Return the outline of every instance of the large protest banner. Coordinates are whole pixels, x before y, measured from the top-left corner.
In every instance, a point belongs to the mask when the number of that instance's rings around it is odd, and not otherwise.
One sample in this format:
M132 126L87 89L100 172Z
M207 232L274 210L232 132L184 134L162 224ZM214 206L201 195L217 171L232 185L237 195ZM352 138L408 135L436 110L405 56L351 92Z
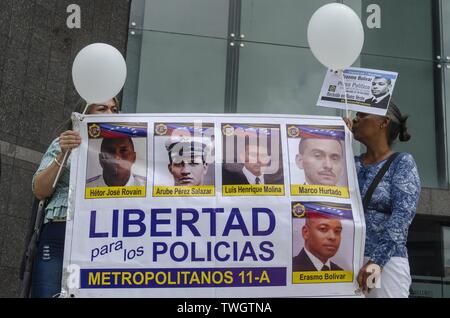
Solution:
M350 133L341 119L336 117L272 115L169 115L165 114L95 115L85 116L74 114L74 127L81 133L82 145L71 154L71 174L62 289L63 295L77 297L244 297L359 296L356 276L362 265L365 229L361 201L357 184Z

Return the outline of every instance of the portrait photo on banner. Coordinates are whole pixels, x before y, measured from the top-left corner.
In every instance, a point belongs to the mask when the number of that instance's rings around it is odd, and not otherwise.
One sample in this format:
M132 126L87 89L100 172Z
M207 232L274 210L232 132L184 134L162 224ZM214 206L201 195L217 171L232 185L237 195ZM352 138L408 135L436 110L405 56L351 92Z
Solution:
M223 149L222 174L223 196L247 196L261 195L265 196L278 195L285 195L284 184L283 155L279 125L261 124L250 124L224 123L221 128Z
M146 197L147 171L147 123L89 123L87 127L89 141L88 145L86 175L86 186L85 197L89 199L100 198L141 197Z
M214 134L214 124L210 123L160 123L155 123L154 132L154 181L153 196L158 197L197 196L215 196L215 171L214 167L215 157Z
M354 243L354 226L351 206L348 204L341 204L326 202L292 202L291 206L292 210L292 261L293 283L310 283L310 281L327 283L344 282L352 281L353 277ZM312 272L313 276L308 274L300 275L295 273Z
M287 124L289 165L291 185L291 195L300 196L311 196L309 195L349 198L348 187L348 181L346 165L345 136L345 130L344 126L315 126Z

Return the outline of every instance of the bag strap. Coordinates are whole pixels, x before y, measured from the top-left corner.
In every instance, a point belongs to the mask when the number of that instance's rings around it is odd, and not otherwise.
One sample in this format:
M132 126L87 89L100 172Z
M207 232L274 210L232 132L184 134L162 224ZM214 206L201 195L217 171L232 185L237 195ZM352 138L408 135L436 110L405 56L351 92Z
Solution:
M364 211L366 211L372 197L373 193L381 180L389 168L392 163L392 162L401 154L397 152L393 154L392 154L384 164L375 177L367 191L364 197L363 202L363 207Z

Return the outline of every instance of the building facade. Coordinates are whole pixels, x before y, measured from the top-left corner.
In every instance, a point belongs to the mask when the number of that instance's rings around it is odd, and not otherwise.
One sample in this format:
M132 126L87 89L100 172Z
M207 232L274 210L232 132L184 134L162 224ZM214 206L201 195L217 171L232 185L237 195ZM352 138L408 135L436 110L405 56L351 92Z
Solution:
M130 2L126 0L32 0L1 0L0 5L0 140L1 166L0 189L0 297L18 297L20 288L19 269L25 245L25 239L30 218L32 201L31 180L43 154L55 136L55 129L60 123L69 117L79 99L72 82L71 66L75 56L86 45L96 42L105 42L117 47L125 56L126 52ZM68 6L75 3L79 5L81 13L81 28L68 29L67 20L70 15L67 11Z
M5 0L0 2L0 123L1 168L0 199L0 297L17 296L19 285L18 273L32 201L31 178L44 151L54 137L52 127L68 117L78 99L71 80L71 64L77 52L86 45L95 42L106 42L116 47L127 57L128 79L122 95L123 111L147 113L268 113L342 115L337 111L314 107L326 70L313 56L308 46L306 31L310 17L322 5L333 2L346 3L360 15L365 31L365 44L357 66L399 72L399 77L393 97L404 113L411 115L409 127L413 138L409 143L395 145L395 150L411 152L417 161L423 187L417 215L411 228L408 245L413 278L412 297L450 297L450 208L448 138L450 99L450 36L450 4L443 0L351 0L339 1L317 0L175 0ZM71 14L67 9L72 3L81 7L80 28L68 29L67 20ZM355 144L355 153L364 150Z

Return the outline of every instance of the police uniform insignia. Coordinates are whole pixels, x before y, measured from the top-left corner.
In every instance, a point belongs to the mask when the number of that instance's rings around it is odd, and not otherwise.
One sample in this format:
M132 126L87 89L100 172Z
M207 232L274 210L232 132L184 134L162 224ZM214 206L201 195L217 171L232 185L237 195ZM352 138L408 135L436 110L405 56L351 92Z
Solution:
M300 131L298 127L294 126L290 126L289 128L288 126L288 136L294 138L298 137L300 135Z
M155 127L155 133L160 136L166 135L166 134L168 130L168 129L166 125L161 123L162 124L157 124Z
M305 215L305 207L304 205L300 203L297 203L292 206L292 213L295 218L303 218Z
M99 125L95 124L90 124L88 128L88 133L90 138L96 138L100 137L101 133L101 130Z
M227 124L222 127L222 131L223 135L228 136L233 136L234 134L234 127L228 124Z

